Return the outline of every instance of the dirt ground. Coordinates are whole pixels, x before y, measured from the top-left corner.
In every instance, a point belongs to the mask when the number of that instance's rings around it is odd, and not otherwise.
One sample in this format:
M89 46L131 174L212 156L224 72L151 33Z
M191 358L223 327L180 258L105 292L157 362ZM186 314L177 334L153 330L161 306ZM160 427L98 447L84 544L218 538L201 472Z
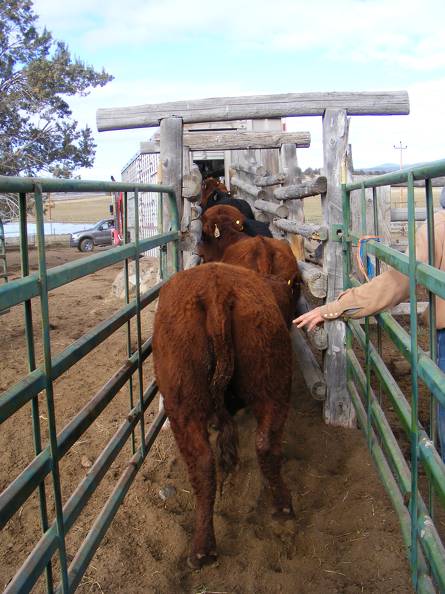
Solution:
M302 594L408 593L412 591L406 557L398 522L368 454L361 432L325 426L321 419L321 404L310 399L298 369L294 377L293 404L284 435L284 475L292 491L296 520L280 524L272 520L269 495L261 479L254 452L254 421L247 411L238 414L240 434L240 467L226 484L215 510L215 524L219 555L218 565L195 572L186 567L186 556L192 532L194 501L185 468L169 430L162 431L125 499L79 587L79 592L166 594L267 594L271 593ZM122 267L116 265L49 293L52 353L57 354L86 331L116 311L123 303L111 295L111 282ZM121 329L54 383L58 432L81 409L126 359L126 328ZM60 462L64 503L127 414L130 405L126 386ZM7 524L0 538L0 586L6 586L40 536L38 501L35 493ZM0 437L0 492L23 470L33 457L31 416L28 404L2 426ZM27 372L26 349L21 306L1 317L0 392L8 388ZM68 535L66 546L71 560L109 494L132 452L128 444L105 476L99 488ZM48 266L55 266L84 255L74 250L59 248L48 252ZM33 306L38 365L41 361L41 349L38 299ZM143 339L150 335L154 308L153 303L143 313ZM42 436L46 445L47 413L44 394L39 397ZM18 252L7 255L12 278L20 275ZM46 480L46 490L52 519L51 479ZM151 361L144 364L144 382L152 376ZM174 486L171 496L164 501L159 490ZM157 402L148 410L147 423L157 412ZM40 579L35 591L44 592L44 579ZM33 251L31 264L35 267L36 255ZM54 572L58 581L57 560ZM132 328L133 347L136 333Z

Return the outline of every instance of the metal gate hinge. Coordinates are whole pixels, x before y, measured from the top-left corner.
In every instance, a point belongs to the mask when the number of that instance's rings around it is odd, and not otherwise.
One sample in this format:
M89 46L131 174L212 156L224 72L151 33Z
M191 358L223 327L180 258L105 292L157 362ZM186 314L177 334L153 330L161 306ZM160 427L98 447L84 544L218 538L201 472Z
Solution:
M330 232L329 237L330 241L341 242L343 237L343 225L341 224L333 224L331 225L330 226Z

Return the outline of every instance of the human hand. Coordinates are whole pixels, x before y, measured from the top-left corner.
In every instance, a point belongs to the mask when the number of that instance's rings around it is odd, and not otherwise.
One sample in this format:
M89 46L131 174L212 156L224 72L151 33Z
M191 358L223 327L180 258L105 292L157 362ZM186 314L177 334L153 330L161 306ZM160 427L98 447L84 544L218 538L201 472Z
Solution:
M317 307L308 312L305 313L293 320L293 324L296 324L299 329L307 325L308 325L307 331L311 330L318 324L326 320L321 316L320 311L321 307Z

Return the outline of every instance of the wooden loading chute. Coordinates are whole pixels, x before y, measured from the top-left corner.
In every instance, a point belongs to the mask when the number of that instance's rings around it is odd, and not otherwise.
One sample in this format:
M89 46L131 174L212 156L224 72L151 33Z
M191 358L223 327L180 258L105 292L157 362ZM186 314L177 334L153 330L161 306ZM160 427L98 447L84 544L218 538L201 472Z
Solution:
M160 159L165 182L173 183L180 191L183 169L184 125L197 125L209 122L224 122L224 127L236 120L245 121L252 121L252 128L249 132L264 132L264 122L269 126L268 133L283 134L280 118L321 115L323 124L323 176L309 182L298 180L296 152L298 142L285 136L279 136L279 152L275 136L273 148L251 144L247 148L225 151L231 155L232 178L240 196L246 198L254 205L255 199L277 204L285 201L289 212L287 218L257 210L259 218L271 220L273 232L277 237L287 236L299 261L309 260L313 263L321 263L316 237L323 243L322 267L323 275L305 271L305 278L325 278L327 282L327 300L333 300L343 288L341 263L342 252L336 229L342 224L341 209L341 167L347 158L348 144L349 116L362 115L400 115L409 113L408 94L404 91L391 92L315 93L297 93L243 97L227 97L98 110L97 123L99 131L161 126L159 142ZM324 418L326 422L349 427L355 426L355 415L346 386L346 361L344 349L344 324L338 322L327 325L327 348L324 355L324 373L327 384L327 395L324 406ZM312 199L308 193L321 192L323 223L317 228L305 227L303 199ZM228 146L229 135L247 139L247 135L236 132L238 125L219 138L219 147ZM208 134L200 137L201 146L211 138ZM184 133L196 134L204 132L196 129ZM326 189L317 186L326 178ZM181 217L184 209L182 200L179 205ZM257 177L265 178L259 184L255 183ZM164 220L164 229L168 229L168 220ZM294 234L292 230L300 230L302 234ZM308 245L313 250L308 253ZM267 141L272 142L270 134Z

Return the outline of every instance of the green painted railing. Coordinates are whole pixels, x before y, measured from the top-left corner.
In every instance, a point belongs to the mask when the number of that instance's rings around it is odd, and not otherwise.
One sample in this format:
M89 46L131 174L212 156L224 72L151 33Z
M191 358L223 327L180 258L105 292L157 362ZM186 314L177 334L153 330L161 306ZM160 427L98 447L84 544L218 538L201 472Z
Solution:
M29 373L0 396L0 424L8 419L24 406L30 402L35 458L0 494L0 530L37 489L39 500L41 537L5 590L9 594L30 592L41 575L45 574L47 592L73 592L76 588L165 420L165 414L161 411L146 430L145 412L157 393L157 386L153 382L144 388L142 365L151 353L151 338L142 343L141 311L156 298L165 280L141 295L140 288L139 254L159 246L165 255L166 245L172 243L171 272L178 270L178 213L173 188L163 185L9 177L0 176L0 192L17 193L19 202L20 221L21 278L0 286L0 312L23 303L23 311ZM43 192L98 192L124 192L124 238L128 237L127 198L132 193L135 203L135 237L133 242L47 270L45 252ZM118 262L123 262L125 273L125 288L126 304L110 318L100 323L57 355L52 355L48 292ZM57 434L53 384L59 377L125 324L127 328L127 356L121 367L62 430ZM126 384L129 388L129 411L116 432L64 505L62 501L59 462ZM108 499L98 515L72 561L68 563L65 543L67 535L118 454L130 439L132 446L132 455ZM157 192L169 201L171 230L148 239L139 239L139 192ZM32 194L35 201L39 267L37 273L30 273L28 247L26 202L28 194ZM39 297L42 322L43 364L37 368L31 301ZM45 392L48 424L48 445L43 448L39 395ZM50 475L52 480L55 519L50 525L45 480ZM129 261L135 262L135 298L130 300L129 281ZM136 348L133 353L130 320L136 319ZM60 578L53 576L54 557L58 554ZM166 279L166 258L162 257L161 278ZM134 373L138 378L136 395L133 385Z
M373 240L366 243L366 252L410 277L410 330L409 334L388 312L377 315L377 347L372 344L368 318L363 328L357 320L347 320L346 344L348 389L357 414L358 421L366 436L369 449L401 523L403 537L407 547L414 588L422 593L445 592L445 549L434 522L435 517L445 509L445 467L437 450L436 427L436 414L437 402L445 406L445 373L436 366L435 294L445 300L445 272L434 267L433 193L431 179L445 175L445 160L443 160L354 183L342 185L343 201L343 220L342 247L344 254L343 280L345 287L359 286L359 282L352 273L351 248L357 245L360 234L351 232L351 192L360 189L363 235L367 230L365 188L373 188L373 233L379 235L376 188L406 182L408 187L408 256ZM388 369L382 357L381 329L411 364L411 391L409 402ZM416 231L414 180L425 180L429 257L428 264L416 260ZM423 286L429 293L429 354L418 346L417 306L416 286ZM386 402L396 413L400 426L410 443L410 455L405 457L384 411ZM419 380L426 385L430 394L429 421L428 433L419 422ZM353 342L364 350L364 367L363 369L353 349ZM422 468L428 484L427 491L419 488L419 476ZM377 395L372 385L379 387Z

